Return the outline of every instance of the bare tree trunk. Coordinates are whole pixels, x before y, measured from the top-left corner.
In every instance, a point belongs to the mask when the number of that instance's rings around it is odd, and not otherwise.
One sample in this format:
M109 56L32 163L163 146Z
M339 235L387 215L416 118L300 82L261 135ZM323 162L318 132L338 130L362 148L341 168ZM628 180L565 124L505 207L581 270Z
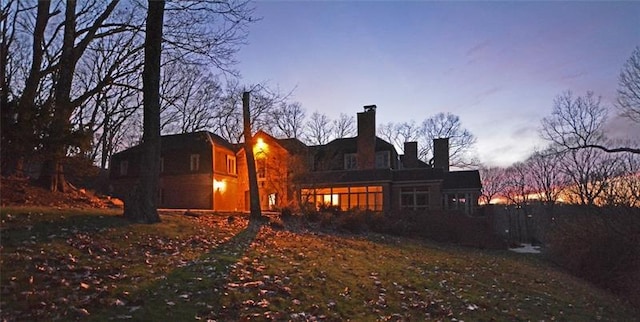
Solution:
M258 219L262 217L261 212L258 186L257 181L256 166L253 151L254 142L251 129L250 116L250 108L249 104L250 100L250 92L243 92L243 107L244 129L245 151L247 162L250 198L250 210L252 219Z
M125 203L124 216L131 221L145 223L155 223L160 221L157 209L158 182L160 159L160 79L161 57L164 9L165 1L148 0L148 12L146 24L145 53L145 60L143 74L143 89L144 127L140 167L140 174L139 181L134 187Z
M35 137L33 125L33 120L36 108L34 103L41 78L41 68L44 52L44 47L45 30L50 17L50 1L38 1L35 25L33 32L32 55L31 65L23 91L17 105L17 116L15 132L15 142L9 147L3 147L3 149L9 148L13 150L7 153L11 159L9 162L10 171L17 175L23 175L23 165L28 149L34 146L34 141Z
M39 180L43 186L47 187L52 191L58 191L65 192L68 187L63 171L62 159L65 154L65 141L69 138L68 133L70 126L70 118L73 108L71 107L70 96L75 67L74 47L76 28L76 0L66 0L65 17L62 50L59 63L60 65L54 95L53 105L50 113L53 117L48 136L45 143L45 158Z

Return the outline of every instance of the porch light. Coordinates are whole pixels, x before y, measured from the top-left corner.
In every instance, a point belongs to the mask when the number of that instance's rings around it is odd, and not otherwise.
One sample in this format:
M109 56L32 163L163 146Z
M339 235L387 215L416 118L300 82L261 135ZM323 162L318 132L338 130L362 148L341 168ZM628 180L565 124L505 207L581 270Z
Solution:
M226 189L226 183L224 180L220 181L214 179L213 184L214 190L217 192L223 193Z
M256 142L256 144L254 148L254 152L266 152L267 148L267 145L262 138L258 138Z

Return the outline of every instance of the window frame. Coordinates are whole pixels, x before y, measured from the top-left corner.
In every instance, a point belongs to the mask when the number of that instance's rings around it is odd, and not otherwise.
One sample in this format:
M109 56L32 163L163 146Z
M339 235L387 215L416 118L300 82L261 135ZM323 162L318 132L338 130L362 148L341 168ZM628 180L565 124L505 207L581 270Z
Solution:
M344 154L344 158L343 165L345 170L352 170L357 169L358 165L358 162L357 153L346 153Z
M190 171L192 172L196 172L200 170L200 154L191 154L190 157Z

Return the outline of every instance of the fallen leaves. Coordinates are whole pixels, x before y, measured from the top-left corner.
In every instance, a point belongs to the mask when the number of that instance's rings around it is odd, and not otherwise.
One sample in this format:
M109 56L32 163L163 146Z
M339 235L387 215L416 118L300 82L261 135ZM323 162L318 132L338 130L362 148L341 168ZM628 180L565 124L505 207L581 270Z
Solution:
M181 213L163 214L163 223L155 226L121 225L116 221L93 221L65 226L44 215L31 213L28 221L16 215L3 217L11 224L11 241L0 245L2 269L0 298L3 318L32 320L117 319L138 319L152 315L161 319L171 319L184 312L194 312L179 316L184 319L209 320L281 320L302 321L325 320L369 320L392 321L421 320L489 320L495 317L506 320L539 320L570 319L584 312L607 319L613 312L590 295L575 296L576 282L564 280L561 274L546 271L529 264L483 253L435 247L393 237L378 237L373 241L362 236L339 236L305 230L299 226L295 231L268 226L248 226L247 218L209 215L188 218Z

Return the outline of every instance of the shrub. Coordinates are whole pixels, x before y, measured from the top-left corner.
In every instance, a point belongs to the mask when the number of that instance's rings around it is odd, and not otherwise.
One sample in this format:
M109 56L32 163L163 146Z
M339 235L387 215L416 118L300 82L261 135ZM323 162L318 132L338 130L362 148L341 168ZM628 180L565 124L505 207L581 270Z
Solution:
M549 235L548 246L548 252L550 259L568 270L573 274L626 297L633 303L640 305L640 295L637 291L640 287L640 209L636 209L635 214L619 209L591 209L571 207L564 207L557 217L555 224Z

